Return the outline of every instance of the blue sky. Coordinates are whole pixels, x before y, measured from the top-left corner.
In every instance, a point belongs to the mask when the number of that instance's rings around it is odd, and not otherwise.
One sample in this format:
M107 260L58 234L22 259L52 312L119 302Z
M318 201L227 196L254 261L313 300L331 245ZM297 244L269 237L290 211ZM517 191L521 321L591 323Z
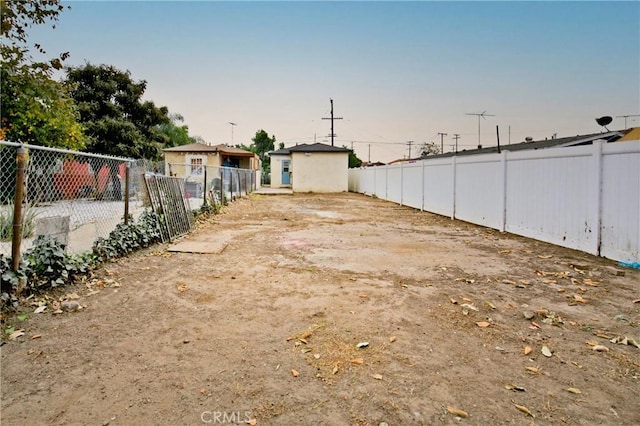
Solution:
M453 133L460 134L460 148L474 148L478 142L478 118L467 114L484 112L496 115L481 122L481 141L484 146L496 145L496 124L500 129L500 143L523 141L527 135L539 140L557 133L559 137L601 131L594 119L607 114L615 117L610 129L623 129L625 120L616 116L640 113L640 2L335 2L84 1L70 2L71 10L64 10L55 29L40 27L32 29L31 41L39 42L51 53L70 51L68 65L109 64L131 72L133 78L149 82L145 98L183 115L191 132L212 143L231 143L231 122L235 122L232 142L249 144L256 131L263 129L287 145L329 141L329 98L334 98L335 116L344 118L335 122L336 145L352 146L362 160L388 161L408 155L407 141L414 141L413 148L422 142L441 141L437 133L444 132L445 151L449 151ZM628 118L628 127L640 125L640 117Z

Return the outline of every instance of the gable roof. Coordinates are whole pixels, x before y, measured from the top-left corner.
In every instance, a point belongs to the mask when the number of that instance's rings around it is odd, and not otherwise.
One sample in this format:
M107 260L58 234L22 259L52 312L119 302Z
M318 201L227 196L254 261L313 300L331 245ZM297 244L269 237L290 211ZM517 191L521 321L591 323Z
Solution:
M333 146L320 143L315 143L313 144L302 144L291 147L289 149L290 152L299 152L306 153L310 152L339 153L347 153L352 151L346 148Z
M239 156L252 157L257 155L253 153L239 148L232 147L222 144L212 146L200 143L192 143L188 144L164 149L162 150L166 152L204 152L211 153L215 152L235 156Z
M174 152L214 152L218 151L216 146L212 146L200 143L189 143L191 144L182 145L169 148L163 149L163 151Z
M296 145L292 147L287 148L283 148L269 153L270 156L275 155L289 155L294 152L307 153L317 152L328 153L348 153L352 151L346 148L333 146L320 143L315 143L313 144L302 144Z

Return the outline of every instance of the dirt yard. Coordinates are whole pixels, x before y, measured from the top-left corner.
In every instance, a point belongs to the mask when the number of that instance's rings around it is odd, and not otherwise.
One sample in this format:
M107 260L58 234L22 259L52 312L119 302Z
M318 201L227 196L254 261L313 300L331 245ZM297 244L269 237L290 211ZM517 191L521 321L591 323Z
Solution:
M38 297L24 303L20 310L28 319L8 318L5 327L12 325L26 333L2 345L2 425L187 425L228 423L268 425L345 425L518 424L640 425L640 347L640 272L617 267L615 262L354 194L329 195L256 196L233 203L221 214L205 221L185 241L224 248L220 254L171 253L162 245L106 266L85 282L65 289L55 297L76 299L84 309L60 314L34 312Z

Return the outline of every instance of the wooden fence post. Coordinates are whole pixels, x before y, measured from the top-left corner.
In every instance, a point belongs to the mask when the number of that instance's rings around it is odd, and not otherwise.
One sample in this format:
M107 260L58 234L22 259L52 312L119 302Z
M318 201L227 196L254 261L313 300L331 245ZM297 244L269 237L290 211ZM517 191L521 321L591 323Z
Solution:
M18 270L21 260L21 246L23 225L22 210L24 198L25 174L28 163L28 151L22 146L17 150L16 159L17 164L16 175L16 181L14 201L12 245L12 268L15 272Z

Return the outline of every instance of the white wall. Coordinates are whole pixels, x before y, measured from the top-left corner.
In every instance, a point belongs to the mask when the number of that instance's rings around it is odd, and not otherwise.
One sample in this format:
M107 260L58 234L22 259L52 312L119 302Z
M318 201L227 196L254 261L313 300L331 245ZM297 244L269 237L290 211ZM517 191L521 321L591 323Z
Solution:
M328 153L320 152L304 153L292 152L291 170L292 188L295 192L348 192L348 152L338 152Z
M273 188L277 188L282 187L282 160L291 160L291 157L288 155L275 155L271 157L270 170L270 186Z
M375 195L380 198L489 227L626 262L640 261L640 141L605 144L600 142L587 146L501 153L433 159L412 163L350 170L350 191Z

